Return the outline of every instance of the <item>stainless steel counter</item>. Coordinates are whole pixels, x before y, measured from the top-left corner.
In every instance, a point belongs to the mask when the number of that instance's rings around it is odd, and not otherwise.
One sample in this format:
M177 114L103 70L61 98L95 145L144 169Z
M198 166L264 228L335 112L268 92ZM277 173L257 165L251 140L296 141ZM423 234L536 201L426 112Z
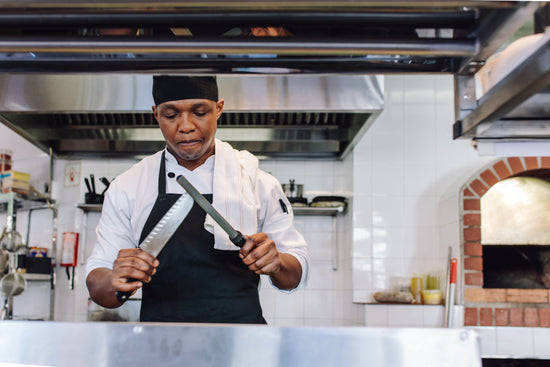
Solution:
M479 338L474 330L454 329L337 327L311 327L289 328L271 326L170 324L89 322L90 323L13 321L1 321L0 326L0 363L42 366L137 366L254 366L385 366L440 366L481 367Z

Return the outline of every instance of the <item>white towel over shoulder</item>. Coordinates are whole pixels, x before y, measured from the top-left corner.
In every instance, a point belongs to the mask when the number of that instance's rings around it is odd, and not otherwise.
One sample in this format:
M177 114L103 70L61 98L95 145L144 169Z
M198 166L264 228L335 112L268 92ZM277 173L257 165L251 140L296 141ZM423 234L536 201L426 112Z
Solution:
M229 144L216 139L215 146L215 157L213 179L213 206L234 228L246 235L254 234L257 230L257 215L260 205L254 191L258 169L258 159L249 152L233 149ZM233 245L228 236L223 230L208 214L205 220L205 229L214 234L214 248L220 250L238 250L237 246Z

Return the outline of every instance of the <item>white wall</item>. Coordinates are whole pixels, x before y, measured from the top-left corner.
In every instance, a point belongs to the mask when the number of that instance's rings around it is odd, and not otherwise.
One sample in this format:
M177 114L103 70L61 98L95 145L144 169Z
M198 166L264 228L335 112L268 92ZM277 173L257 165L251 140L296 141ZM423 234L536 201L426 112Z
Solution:
M458 196L461 184L492 158L480 158L468 140L452 140L452 128L454 117L453 80L451 75L437 75L397 76L385 76L385 109L354 150L353 272L354 302L373 302L372 293L391 289L404 282L410 284L409 279L416 273L425 275L434 272L446 274L448 247L452 245L453 257L459 257L459 217ZM414 307L400 307L401 312L392 313L403 319L416 320L416 325L421 327L422 321L414 315L423 313ZM367 314L368 324L372 326L401 325L398 321Z

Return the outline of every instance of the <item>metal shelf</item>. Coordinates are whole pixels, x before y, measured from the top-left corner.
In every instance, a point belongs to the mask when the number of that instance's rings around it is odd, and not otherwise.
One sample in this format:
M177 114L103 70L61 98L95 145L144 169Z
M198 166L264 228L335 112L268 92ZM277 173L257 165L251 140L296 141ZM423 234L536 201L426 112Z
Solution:
M51 274L35 273L22 273L23 278L28 281L50 281L52 278Z
M87 204L81 203L77 205L78 208L83 210L85 212L101 212L102 208L102 204Z

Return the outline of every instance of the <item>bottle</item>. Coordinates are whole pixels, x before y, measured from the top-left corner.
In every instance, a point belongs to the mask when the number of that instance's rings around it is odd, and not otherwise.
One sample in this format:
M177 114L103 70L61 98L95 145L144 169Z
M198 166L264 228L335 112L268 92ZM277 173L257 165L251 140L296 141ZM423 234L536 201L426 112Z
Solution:
M411 279L411 292L413 296L413 303L416 304L421 304L422 302L422 298L423 280L422 276L415 274Z

